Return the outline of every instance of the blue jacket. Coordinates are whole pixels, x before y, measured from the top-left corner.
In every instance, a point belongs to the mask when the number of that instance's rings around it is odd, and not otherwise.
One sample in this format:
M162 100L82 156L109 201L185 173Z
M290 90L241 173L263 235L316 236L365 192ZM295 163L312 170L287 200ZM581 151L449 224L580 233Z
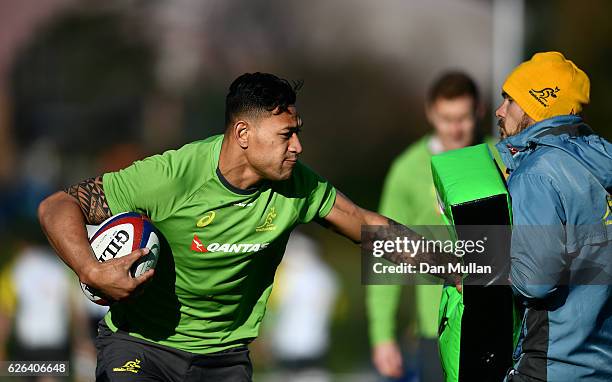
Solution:
M515 372L545 381L612 381L612 200L609 193L612 188L612 144L594 133L579 117L567 115L546 119L497 144L502 159L510 172L508 187L512 199L513 225L510 278L514 289L526 307L519 342L515 352Z

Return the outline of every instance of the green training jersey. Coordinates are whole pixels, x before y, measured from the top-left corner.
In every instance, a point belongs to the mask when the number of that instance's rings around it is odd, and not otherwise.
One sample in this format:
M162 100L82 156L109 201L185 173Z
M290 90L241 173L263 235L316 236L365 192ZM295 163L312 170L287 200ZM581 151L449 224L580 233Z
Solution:
M167 241L166 250L161 252L155 275L142 294L131 301L113 304L105 319L111 330L121 329L136 337L192 353L207 354L247 344L256 337L272 287L275 271L283 255L290 232L298 224L325 217L333 207L336 194L335 187L298 161L289 180L263 183L260 187L246 190L238 189L227 182L218 169L218 164L223 136L219 135L144 159L121 171L105 174L103 178L104 191L112 214L135 210L150 217Z

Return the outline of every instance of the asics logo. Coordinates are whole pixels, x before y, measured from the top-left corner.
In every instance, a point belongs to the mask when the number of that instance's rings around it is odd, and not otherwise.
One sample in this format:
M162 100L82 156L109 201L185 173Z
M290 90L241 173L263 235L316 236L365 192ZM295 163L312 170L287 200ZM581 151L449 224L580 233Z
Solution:
M216 215L215 211L210 211L204 215L197 221L196 226L200 228L202 228L212 223Z

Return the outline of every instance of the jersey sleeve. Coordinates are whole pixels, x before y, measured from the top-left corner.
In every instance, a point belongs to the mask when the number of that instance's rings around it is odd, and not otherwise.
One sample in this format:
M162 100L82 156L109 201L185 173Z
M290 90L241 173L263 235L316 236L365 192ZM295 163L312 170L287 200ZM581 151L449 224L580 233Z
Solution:
M183 201L185 193L189 193L190 182L186 175L186 166L175 158L176 151L170 151L160 155L156 155L134 163L125 169L114 172L103 174L103 186L105 195L112 213L117 214L122 212L133 211L143 213L155 221L160 221L171 215Z
M401 289L401 285L368 285L366 288L366 307L368 319L368 325L369 335L372 346L374 346L384 342L395 341L396 325L396 317L400 299Z
M325 179L308 167L300 163L295 172L296 178L296 190L297 194L305 197L305 201L300 212L300 222L305 223L309 222L316 218L323 218L329 214L335 202L336 196L336 189Z

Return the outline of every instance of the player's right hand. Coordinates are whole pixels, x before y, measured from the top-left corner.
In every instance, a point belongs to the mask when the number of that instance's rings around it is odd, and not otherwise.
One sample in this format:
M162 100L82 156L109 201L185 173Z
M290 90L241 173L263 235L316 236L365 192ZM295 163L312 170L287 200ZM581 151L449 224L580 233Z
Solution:
M403 374L402 357L399 347L395 341L391 341L380 343L374 346L372 353L372 360L378 372L385 377L400 378Z
M135 262L140 258L146 256L149 252L149 248L142 248L134 251L128 255L98 263L88 271L85 280L80 280L84 283L95 289L106 297L116 301L123 300L133 295L138 287L149 280L154 274L153 268L135 278L131 276L130 269Z

